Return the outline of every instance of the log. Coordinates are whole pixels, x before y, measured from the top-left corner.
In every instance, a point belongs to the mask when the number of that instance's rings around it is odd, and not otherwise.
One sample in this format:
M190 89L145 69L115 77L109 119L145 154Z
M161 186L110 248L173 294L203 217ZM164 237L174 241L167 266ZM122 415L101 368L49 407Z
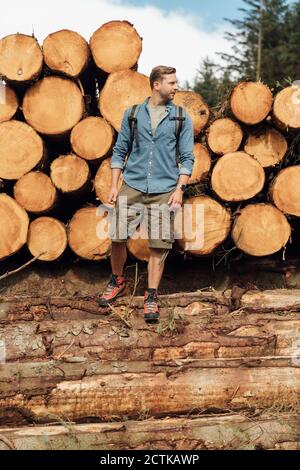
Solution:
M50 172L51 179L56 188L58 188L61 192L69 194L82 193L86 188L87 190L90 180L90 171L86 161L74 154L67 154L69 155L64 155L57 158L51 163Z
M73 81L68 79L54 76L49 76L39 81L27 90L24 97L22 106L25 119L30 125L40 133L49 136L60 136L65 134L71 130L77 123L81 119L84 112L84 101L81 90Z
M231 119L227 118L221 118L215 120L210 126L208 130L207 137L207 141L208 145L212 152L218 155L223 155L232 152L236 152L239 148L241 144L243 137L243 132L239 124Z
M43 61L43 55L40 47L36 39L32 36L17 33L17 34L8 35L0 40L0 76L7 81L12 82L15 84L20 84L32 81L37 79L42 71Z
M134 258L139 260L143 262L148 262L150 258L150 250L148 238L148 231L145 223L142 222L135 232L133 236L129 238L126 244L129 252Z
M29 219L27 214L23 208L12 198L4 193L0 193L0 218L1 222L0 227L0 260L13 254L20 250L22 246L26 243L29 223Z
M190 91L177 91L173 101L175 105L182 106L187 111L191 118L193 123L194 131L194 135L198 136L200 132L204 129L208 122L210 115L210 111L208 106L204 99L200 94Z
M235 118L248 125L254 125L263 121L269 114L272 107L273 99L271 91L268 86L260 82L240 82L233 90L230 97L230 109Z
M281 130L293 132L300 130L300 114L299 110L300 98L300 85L295 85L286 88L280 91L276 96L274 100L273 113L273 119L276 126Z
M111 243L108 233L109 227L108 217L108 212L99 211L97 207L85 207L76 211L68 226L68 243L73 252L82 258L94 261L98 261L106 258L110 255Z
M269 191L269 195L272 201L276 207L286 214L297 216L300 216L300 165L296 165L284 169L279 172L273 180L270 186Z
M114 141L114 130L111 126L105 119L98 117L91 116L82 120L72 128L70 139L73 152L80 156L82 158L90 162L97 162L107 156L111 152Z
M108 204L108 198L111 186L112 175L112 171L110 167L111 161L111 156L102 162L99 167L95 176L94 185L97 200L100 200L104 204ZM122 185L123 179L122 172L118 182L119 191Z
M63 223L56 219L51 217L40 217L31 222L29 228L27 245L30 252L33 256L42 261L53 261L59 259L67 247L67 238L66 229Z
M245 152L252 156L264 167L270 167L276 165L281 162L284 158L286 154L288 147L287 142L284 136L279 132L272 128L268 128L261 133L257 134L250 134L248 137L244 148Z
M26 123L14 120L13 120L0 123L0 178L7 180L16 180L20 178L26 173L38 166L42 166L44 158L44 145L40 136Z
M177 213L175 219L175 231L180 249L193 255L206 255L212 253L227 237L230 231L231 223L231 215L229 210L213 199L205 195L199 195L185 200L182 210Z
M5 83L0 81L0 123L12 119L16 113L18 109L19 104L18 102L18 98L14 90Z
M118 72L114 72L109 75L101 92L99 98L99 104L98 104L101 115L119 132L121 127L121 124L125 109L135 104L142 103L147 97L151 95L151 90L149 80L147 76L131 70L123 70Z
M205 146L200 143L194 143L194 163L192 173L188 181L188 184L192 184L197 183L204 179L208 174L210 170L211 166L211 158L208 150Z
M109 21L94 32L90 40L90 46L93 58L96 65L102 71L109 73L117 72L134 67L137 63L142 50L142 39L138 34L133 25L127 21Z
M240 151L227 154L220 158L219 159L213 169L211 179L211 185L214 192L224 201L241 201L250 199L259 193L263 188L265 181L265 173L260 163L252 157L245 153Z
M50 34L46 37L43 43L43 52L45 64L53 71L62 73L67 76L74 78L76 78L80 76L87 66L89 58L89 48L85 39L79 33L66 29L64 29Z
M149 361L145 363L147 372L138 363L124 371L123 364L115 363L114 372L109 373L100 361L96 363L86 363L78 362L69 363L57 362L51 363L42 362L34 364L28 363L3 364L1 370L1 380L4 385L1 389L0 408L2 425L11 420L14 412L14 421L23 416L29 422L43 423L57 421L57 419L77 421L93 417L105 421L122 419L124 416L136 419L146 412L148 417L160 417L187 414L194 410L201 412L212 410L267 410L297 409L299 402L300 369L291 362L289 366L262 366L258 365L234 367L205 368L198 364L170 367L166 370L156 365L149 371ZM11 382L12 376L14 381L13 388Z
M38 214L49 212L55 207L57 200L57 191L49 176L39 171L32 171L22 176L15 184L13 190L15 199L21 207L23 207L26 211Z
M277 252L286 246L291 235L291 227L283 213L270 204L260 203L262 204L252 204L247 206L241 210L235 219L231 235L236 246L244 252L253 256L265 256L273 254Z
M248 416L244 414L235 414L229 413L225 415L205 416L170 417L154 420L148 419L147 415L141 416L141 421L129 420L118 423L107 422L103 423L78 424L72 423L59 423L49 426L28 426L7 428L0 428L0 450L88 450L146 450L224 450L239 450L276 449L280 448L294 450L299 449L300 431L300 418L298 413L289 413L271 414L267 416Z

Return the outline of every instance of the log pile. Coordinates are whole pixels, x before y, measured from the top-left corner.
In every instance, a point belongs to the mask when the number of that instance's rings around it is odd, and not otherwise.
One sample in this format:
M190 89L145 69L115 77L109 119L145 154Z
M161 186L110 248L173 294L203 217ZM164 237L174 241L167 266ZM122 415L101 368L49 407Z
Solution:
M107 316L100 316L95 300L78 296L66 297L1 297L0 312L0 449L50 448L139 449L235 449L239 448L295 449L300 447L299 370L300 292L295 290L270 292L242 291L237 297L234 289L222 292L212 290L162 296L161 321L158 326L145 326L142 313L143 299L138 297L120 299ZM94 32L89 43L75 31L61 30L49 35L40 46L34 37L15 33L0 40L0 174L0 262L21 252L47 263L59 260L66 262L70 254L88 262L105 260L111 252L109 233L109 206L98 206L107 203L111 180L111 155L125 108L145 100L151 93L148 77L137 71L143 40L128 21L110 21ZM300 122L298 89L292 86L273 94L264 83L243 82L238 84L217 113L213 114L201 96L191 91L179 90L173 101L187 110L193 121L195 162L182 211L176 214L177 240L173 250L201 257L215 254L228 243L240 252L257 258L285 250L291 240L294 221L300 216L299 182ZM128 251L135 259L148 261L150 252L143 224L128 242Z
M69 248L74 249L74 240L70 237L72 220L81 220L82 210L86 205L96 208L100 203L107 204L111 178L110 161L113 147L119 131L124 110L133 104L142 102L151 92L148 77L136 71L142 48L142 40L133 26L126 21L111 21L101 26L92 36L89 44L78 33L68 30L57 31L47 36L41 48L35 38L21 34L13 34L0 40L0 75L3 80L0 89L0 179L2 192L8 196L1 199L1 212L8 215L11 205L16 203L27 212L31 222L38 216L45 214L66 225ZM294 85L273 94L267 86L260 82L241 82L233 89L227 101L213 114L202 97L195 92L179 90L173 103L184 107L192 117L195 139L194 147L195 163L189 182L183 210L176 214L176 237L175 250L192 256L215 255L220 251L232 248L251 256L266 256L287 248L292 240L291 234L300 212L298 192L299 184L299 89ZM140 240L141 233L147 236L145 230L139 230L134 238L128 241L128 251L140 260L148 261L150 254L147 240ZM103 252L89 228L84 226L80 232L93 256L85 254L84 258L100 260L109 255L110 247ZM0 242L1 259L16 253L24 245L28 245L29 225L26 238L17 250L9 248L10 227L5 225ZM197 210L197 206L202 208L203 220L194 221L185 212ZM93 226L100 222L95 208ZM15 229L18 233L21 227L17 224ZM30 47L30 53L23 54Z

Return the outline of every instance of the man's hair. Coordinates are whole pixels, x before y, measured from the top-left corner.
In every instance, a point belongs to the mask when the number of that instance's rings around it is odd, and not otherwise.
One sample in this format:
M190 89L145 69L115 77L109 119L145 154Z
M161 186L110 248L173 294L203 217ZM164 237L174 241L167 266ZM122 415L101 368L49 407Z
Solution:
M153 68L150 75L150 83L151 89L153 89L155 80L156 81L162 81L165 75L176 73L176 69L173 67L165 66L161 65Z

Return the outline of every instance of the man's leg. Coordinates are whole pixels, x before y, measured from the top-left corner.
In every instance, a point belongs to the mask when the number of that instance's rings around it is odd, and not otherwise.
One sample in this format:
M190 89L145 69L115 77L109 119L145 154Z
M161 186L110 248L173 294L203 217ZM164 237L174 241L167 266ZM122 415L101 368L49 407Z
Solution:
M164 261L164 257L166 250L158 248L150 248L150 256L148 264L148 288L156 289L157 290L159 286L162 276L164 269L165 262Z
M123 273L124 267L127 257L126 241L122 242L112 242L111 256L110 257L112 272L113 274L117 274L119 276L123 276Z

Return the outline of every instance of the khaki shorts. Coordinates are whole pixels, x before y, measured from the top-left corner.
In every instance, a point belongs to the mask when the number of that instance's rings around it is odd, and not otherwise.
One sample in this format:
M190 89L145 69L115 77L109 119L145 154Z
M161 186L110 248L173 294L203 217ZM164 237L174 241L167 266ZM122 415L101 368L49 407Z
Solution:
M128 186L124 180L117 197L116 204L113 212L110 229L110 238L115 242L125 242L129 237L137 238L136 228L140 225L146 229L139 232L148 238L150 248L171 249L174 242L174 211L169 208L168 201L175 188L171 191L166 193L158 193L152 194L144 193Z

